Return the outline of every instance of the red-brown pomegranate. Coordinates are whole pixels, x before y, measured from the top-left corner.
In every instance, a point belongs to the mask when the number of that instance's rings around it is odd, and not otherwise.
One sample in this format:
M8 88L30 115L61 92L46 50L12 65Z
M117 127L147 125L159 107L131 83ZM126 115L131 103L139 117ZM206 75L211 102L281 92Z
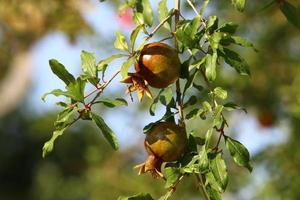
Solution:
M185 129L171 122L160 122L153 127L147 134L144 142L145 148L148 154L148 157L144 163L140 164L135 167L140 169L139 174L147 172L151 172L154 177L163 176L161 172L161 166L163 162L168 162L175 161L179 160L184 153L186 149L187 145L187 138Z
M176 49L171 47L166 44L158 42L154 42L146 45L143 48L138 59L137 63L135 63L135 67L136 73L130 73L128 78L121 82L133 84L129 88L127 92L137 91L138 97L140 101L143 97L145 92L149 97L152 97L151 93L147 85L157 88L164 88L175 82L180 77L181 64Z

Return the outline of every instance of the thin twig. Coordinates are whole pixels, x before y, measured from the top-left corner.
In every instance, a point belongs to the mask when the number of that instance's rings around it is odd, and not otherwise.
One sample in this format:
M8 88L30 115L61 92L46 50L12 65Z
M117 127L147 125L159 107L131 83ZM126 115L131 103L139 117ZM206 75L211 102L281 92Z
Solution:
M169 15L155 27L155 29L150 33L146 39L147 40L148 40L152 37L153 37L154 34L168 21L175 13L176 12L172 13Z
M182 179L183 179L184 175L181 175L174 185L173 185L164 197L163 200L168 200L176 190L177 185L179 184Z
M201 24L205 27L206 27L205 19L201 16L193 4L190 0L187 0L188 3L196 14L196 15L200 17Z
M198 183L198 185L202 192L205 199L206 200L210 200L210 198L207 192L203 182L202 176L201 174L199 175L195 173L196 178Z
M103 91L111 82L120 72L120 70L118 70L110 79L98 88L98 92L96 96L93 98L89 104L89 105L93 105L96 100L100 95Z

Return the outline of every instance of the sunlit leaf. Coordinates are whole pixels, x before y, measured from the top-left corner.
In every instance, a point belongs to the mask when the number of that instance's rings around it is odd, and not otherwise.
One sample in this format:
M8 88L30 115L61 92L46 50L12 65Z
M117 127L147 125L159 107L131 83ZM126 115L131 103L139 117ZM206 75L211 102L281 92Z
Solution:
M251 172L252 171L252 167L250 164L250 155L246 147L238 141L226 136L225 138L225 142L226 146L230 153L235 163L240 166L245 167Z
M227 91L221 88L222 87L217 87L213 90L213 94L217 97L222 99L226 99L227 97Z
M174 167L166 167L165 169L164 167L163 173L164 171L164 176L166 179L165 187L168 188L172 187L178 180L181 175L180 170L178 168Z
M97 72L96 61L94 55L94 54L84 51L82 51L81 54L81 63L83 71L88 77L92 78L96 78L97 76Z
M117 32L116 35L116 39L114 43L114 47L117 49L123 50L124 51L128 51L128 45L124 36L121 32Z
M206 55L205 64L205 74L208 80L211 81L215 80L216 78L216 73L217 57L218 57L216 52L214 52L213 55L209 54Z
M121 71L120 69L121 75L123 80L128 77L128 71L130 67L134 64L135 59L136 58L132 57L130 58L123 63L121 67Z
M143 28L143 25L138 25L132 32L130 38L130 47L132 51L134 50L135 42L137 37L139 33Z
M213 175L219 186L222 190L223 191L225 191L226 188L228 183L228 176L226 164L223 158L222 157L222 153L218 153L211 158L210 159L210 168Z
M233 5L238 11L243 12L245 8L246 0L232 0L232 3Z
M158 9L159 21L161 22L166 18L168 17L168 11L167 4L167 0L160 0L158 7ZM169 21L165 22L163 26L168 30L171 30L171 27L169 22L167 22Z

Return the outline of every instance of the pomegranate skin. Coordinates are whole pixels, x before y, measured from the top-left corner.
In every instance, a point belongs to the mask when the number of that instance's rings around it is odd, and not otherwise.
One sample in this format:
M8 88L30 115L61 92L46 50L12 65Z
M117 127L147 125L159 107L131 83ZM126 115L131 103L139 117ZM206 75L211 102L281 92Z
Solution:
M164 88L175 82L180 77L181 64L176 49L173 48L166 44L158 42L153 42L145 45L141 52L141 54L138 60L138 63L136 63L135 68L136 72L145 79L150 86L157 88Z
M186 134L185 129L179 126L174 123L168 122L161 122L153 127L147 134L145 140L145 148L149 155L154 155L158 159L164 162L169 162L178 160L184 153L186 149L187 143L187 138Z

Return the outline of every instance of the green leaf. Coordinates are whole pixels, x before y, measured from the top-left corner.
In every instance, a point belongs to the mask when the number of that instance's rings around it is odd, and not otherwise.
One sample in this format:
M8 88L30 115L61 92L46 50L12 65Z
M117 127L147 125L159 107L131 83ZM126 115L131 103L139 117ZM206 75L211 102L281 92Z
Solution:
M247 112L247 110L245 108L241 107L234 103L230 102L227 103L223 105L224 107L227 111L231 111L235 109L243 110L246 114Z
M244 75L250 75L250 68L248 64L245 59L243 59L240 55L233 51L226 48L222 48L224 49L221 51L219 51L220 55L224 58L225 62L234 68L239 74Z
M250 47L254 49L255 50L257 50L253 47L255 46L248 40L244 38L237 36L232 36L231 38L233 41L233 43L244 47Z
M97 78L97 67L95 63L96 61L94 55L94 54L84 51L82 51L81 54L81 63L83 71L88 77L89 78Z
M202 146L202 149L199 154L199 166L201 173L205 173L205 172L209 171L209 162L207 154L207 151L205 146L206 145Z
M245 8L246 0L232 0L232 3L233 5L238 11L243 12Z
M244 145L237 141L227 136L225 138L225 143L227 148L232 156L235 163L240 166L245 167L251 172L253 168L252 167L250 164L250 155L247 149Z
M128 51L128 45L125 38L122 34L121 32L117 32L116 39L114 43L114 47L117 49L124 50L124 51Z
M212 122L212 127L214 127L220 125L223 121L222 113L223 109L223 105L217 105L215 109L213 123Z
M94 102L97 103L101 103L108 107L112 108L118 106L127 106L128 104L126 100L122 98L117 98L115 99L102 99L98 101Z
M210 143L213 131L213 129L211 128L207 130L205 138L205 147L204 145L205 150L208 150L209 148Z
M200 69L201 66L204 62L205 64L206 58L207 57L203 57L203 58L197 61L189 66L189 71L193 70L195 68Z
M92 112L91 111L91 115L92 119L96 124L99 128L106 139L113 148L113 149L117 150L119 147L117 139L114 133L108 126L100 116Z
M185 95L186 91L192 87L196 77L197 77L197 76L199 72L199 70L195 70L195 72L189 76L184 88L183 93L183 98Z
M222 200L220 192L219 192L213 188L210 184L209 184L205 186L207 192L210 199L211 200Z
M130 58L123 63L121 67L121 71L120 69L121 75L123 80L128 77L128 72L129 68L133 65L135 61L135 57L132 57Z
M82 78L77 78L77 80L76 81L71 83L66 87L67 91L67 96L71 98L76 101L83 102L84 102L84 91L86 83L86 81L81 79Z
M159 100L163 105L168 106L166 105L170 104L171 101L173 96L173 92L171 87L167 87L169 88L165 88L160 94Z
M205 112L210 112L211 113L212 112L212 108L210 104L208 103L210 102L204 101L202 104L203 107Z
M222 87L217 87L213 90L213 94L217 97L222 99L226 99L227 97L227 91L221 88Z
M138 12L134 12L133 15L133 20L135 24L139 25L143 25L144 23L144 21L143 14Z
M215 31L216 29L217 31L218 25L218 17L216 16L209 16L206 29L207 29L208 32L211 33Z
M159 22L161 22L167 18L168 16L167 0L160 0L158 7ZM163 26L168 30L170 31L171 30L171 26L168 20L167 22L165 22Z
M216 52L214 52L213 55L209 54L206 55L205 64L205 74L208 80L211 81L215 80L216 76L216 72L217 58L218 57Z
M164 176L166 179L165 187L168 188L172 187L178 180L180 178L181 174L179 169L174 167L167 167L163 169L164 173Z
M150 115L154 116L155 114L156 107L160 97L160 94L165 90L163 89L162 88L154 99L151 105L150 106L149 111Z
M150 194L141 193L139 194L128 197L126 197L122 196L117 199L120 200L154 200L151 196Z
M221 32L216 32L212 34L210 38L209 36L209 39L210 45L213 51L217 50L219 47L220 42L223 38L223 40L229 38L229 34Z
M49 64L53 73L63 81L67 85L71 84L70 83L75 81L75 79L72 74L69 73L64 66L65 65L63 65L56 60L55 59L51 59L50 61L49 59Z
M197 109L194 109L191 111L186 115L186 119L189 120L194 119L198 117L205 112L203 111L205 110L201 109L195 108Z
M54 123L55 128L57 129L61 129L67 126L70 119L73 114L77 113L78 109L76 107L72 108L68 107L66 108L60 112L58 113L56 121Z
M185 102L183 107L186 108L187 106L191 106L196 104L197 102L197 97L195 95L191 95L193 96L190 96L187 102Z
M153 25L153 18L154 20L153 11L151 5L149 1L150 0L142 0L143 10L143 17L146 24L150 27Z
M138 25L132 32L130 38L130 47L133 52L134 50L135 42L137 37L139 33L143 28L145 26L141 25Z
M105 68L106 68L107 65L114 60L122 57L129 56L125 54L115 54L117 55L113 55L105 59L100 61L97 65L97 70L100 71L101 71Z
M230 34L234 34L236 31L238 27L238 24L236 24L232 22L227 22L229 23L226 23L220 26L218 30L220 32L228 33Z
M51 94L57 96L65 96L69 97L68 92L60 90L61 89L55 89L50 92L44 94L41 98L44 102L46 98L46 97Z
M193 19L194 20L186 20L182 21L180 26L177 29L175 33L177 39L186 47L190 49L196 48L199 46L199 42L200 38L198 30L200 25L200 16L198 16Z
M228 176L226 164L223 158L221 153L219 153L210 158L210 168L213 175L216 181L221 189L222 192L224 192L227 186L228 182Z
M288 2L286 1L280 1L279 6L280 4L280 9L290 23L294 25L295 27L300 28L300 9L298 9L294 6Z
M43 147L42 157L45 158L45 156L51 152L52 152L54 145L55 140L64 133L64 132L67 128L66 126L65 128L57 130L54 131L52 136L50 140L45 143Z

